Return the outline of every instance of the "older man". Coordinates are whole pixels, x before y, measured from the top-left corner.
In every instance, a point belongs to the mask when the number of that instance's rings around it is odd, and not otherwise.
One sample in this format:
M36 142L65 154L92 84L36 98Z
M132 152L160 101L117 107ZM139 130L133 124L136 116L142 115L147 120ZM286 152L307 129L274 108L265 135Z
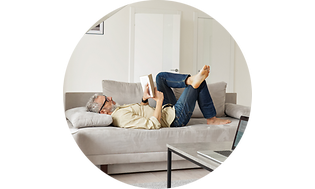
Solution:
M107 97L103 95L93 95L90 99L86 106L88 111L104 114L108 114L112 116L113 120L113 125L125 128L150 129L158 129L162 127L180 127L184 126L189 122L197 100L202 113L207 120L207 124L214 125L220 125L232 122L224 119L216 118L216 111L205 80L208 76L210 72L210 66L205 65L198 74L191 76L188 74L177 74L164 72L159 73L156 77L156 86L155 91L156 95L153 99L157 102L155 108L150 107L148 101L149 97L149 89L147 85L144 91L141 103L132 104L120 106L114 101L112 97ZM177 101L171 88L185 88L184 91Z

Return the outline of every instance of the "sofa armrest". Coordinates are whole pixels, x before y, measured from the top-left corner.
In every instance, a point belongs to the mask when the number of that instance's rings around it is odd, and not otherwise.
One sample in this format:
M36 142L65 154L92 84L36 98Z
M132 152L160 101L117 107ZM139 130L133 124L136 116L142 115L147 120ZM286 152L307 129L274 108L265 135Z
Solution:
M235 118L240 119L240 118L243 114L243 116L248 116L249 118L250 111L250 107L236 104L228 103L226 103L225 106L225 114L228 116Z

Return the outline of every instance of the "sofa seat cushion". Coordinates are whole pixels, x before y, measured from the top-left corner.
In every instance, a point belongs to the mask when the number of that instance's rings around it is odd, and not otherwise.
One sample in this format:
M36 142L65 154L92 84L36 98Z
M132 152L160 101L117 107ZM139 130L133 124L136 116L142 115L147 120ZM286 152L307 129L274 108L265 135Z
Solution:
M113 127L98 127L82 128L73 133L73 136L80 148L86 156L108 155L115 154L149 153L152 152L166 152L166 144L171 143L190 143L201 142L224 141L231 141L233 140L238 121L237 119L229 118L233 122L227 125L207 125L204 118L193 118L190 122L192 125L179 128L163 128L156 130L128 129Z

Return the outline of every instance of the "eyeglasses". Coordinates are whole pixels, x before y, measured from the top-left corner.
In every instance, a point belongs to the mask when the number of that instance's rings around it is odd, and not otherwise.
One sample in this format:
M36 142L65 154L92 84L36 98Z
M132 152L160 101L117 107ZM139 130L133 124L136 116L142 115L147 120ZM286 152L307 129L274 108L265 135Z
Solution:
M103 95L105 98L105 100L99 111L100 114L100 112L103 108L105 104L108 100L106 96L104 95Z

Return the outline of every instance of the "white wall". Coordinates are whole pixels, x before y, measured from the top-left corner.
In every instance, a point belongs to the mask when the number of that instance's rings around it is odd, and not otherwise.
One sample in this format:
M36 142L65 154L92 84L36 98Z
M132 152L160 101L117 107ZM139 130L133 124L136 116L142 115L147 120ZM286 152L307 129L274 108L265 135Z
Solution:
M247 65L244 57L238 45L235 42L235 63L234 70L235 68L234 81L234 90L237 94L237 103L243 105L247 106L251 106L252 96L252 90L250 77Z
M180 69L181 73L190 73L195 69L193 64L194 58L194 12L201 12L192 7L174 2L164 1L146 1L128 5L109 18L104 21L104 35L96 35L84 34L74 51L70 59L65 76L64 89L64 93L69 92L102 92L101 80L108 79L120 81L128 81L129 57L129 39L130 7L136 8L163 9L181 11L182 15L181 22L180 53ZM235 51L235 85L234 89L238 94L238 103L245 105L250 106L251 102L251 92L248 69L244 57L236 44Z

